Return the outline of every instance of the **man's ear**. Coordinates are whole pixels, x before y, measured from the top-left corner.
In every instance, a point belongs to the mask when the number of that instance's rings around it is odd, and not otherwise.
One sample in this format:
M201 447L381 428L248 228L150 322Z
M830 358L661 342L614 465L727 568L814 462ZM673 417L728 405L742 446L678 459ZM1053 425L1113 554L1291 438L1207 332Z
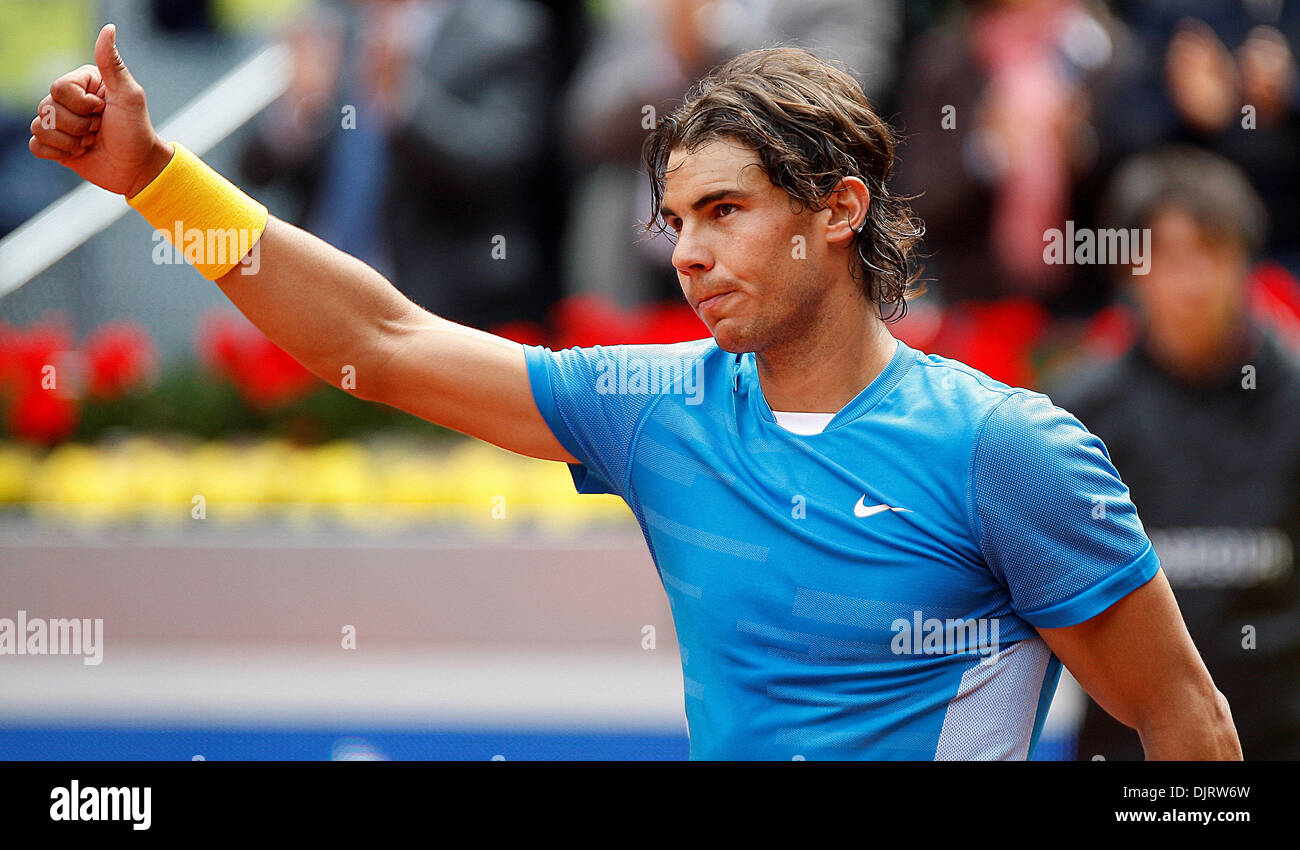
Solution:
M829 244L836 245L850 241L866 222L870 199L870 193L863 180L856 177L847 177L842 179L830 193L826 209L831 213L826 226L826 239Z

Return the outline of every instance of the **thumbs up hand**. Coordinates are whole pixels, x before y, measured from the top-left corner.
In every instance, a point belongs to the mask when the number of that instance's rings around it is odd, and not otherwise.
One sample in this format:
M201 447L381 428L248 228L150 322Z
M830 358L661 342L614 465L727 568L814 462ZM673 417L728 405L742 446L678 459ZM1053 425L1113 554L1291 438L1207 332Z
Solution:
M106 190L131 197L147 185L165 166L173 154L172 148L160 138L149 119L144 89L134 79L117 51L115 26L109 23L100 32L94 48L95 65L87 64L56 79L38 108L38 114L32 123L29 148L35 156L60 163L88 181Z

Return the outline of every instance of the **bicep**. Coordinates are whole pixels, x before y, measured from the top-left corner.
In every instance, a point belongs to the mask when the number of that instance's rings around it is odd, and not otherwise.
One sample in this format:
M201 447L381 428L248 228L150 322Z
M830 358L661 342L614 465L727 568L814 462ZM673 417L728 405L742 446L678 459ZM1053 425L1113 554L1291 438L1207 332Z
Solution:
M486 332L451 322L424 311L413 313L383 332L372 382L375 390L369 397L435 423L526 456L574 464L579 463L555 437L538 408L532 392L524 350L520 344Z
M1188 632L1163 569L1150 580L1097 615L1076 625L1056 628L1037 628L1040 635L1088 694L1111 715L1132 728L1141 728L1145 721L1179 705L1185 705L1213 690L1214 686Z

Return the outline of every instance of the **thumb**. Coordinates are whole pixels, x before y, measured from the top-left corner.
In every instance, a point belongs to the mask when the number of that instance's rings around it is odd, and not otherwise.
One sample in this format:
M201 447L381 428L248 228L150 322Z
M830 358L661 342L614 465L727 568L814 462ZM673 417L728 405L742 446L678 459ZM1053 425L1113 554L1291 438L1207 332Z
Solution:
M116 48L116 28L114 24L107 24L100 31L94 48L94 57L104 83L110 91L135 82Z

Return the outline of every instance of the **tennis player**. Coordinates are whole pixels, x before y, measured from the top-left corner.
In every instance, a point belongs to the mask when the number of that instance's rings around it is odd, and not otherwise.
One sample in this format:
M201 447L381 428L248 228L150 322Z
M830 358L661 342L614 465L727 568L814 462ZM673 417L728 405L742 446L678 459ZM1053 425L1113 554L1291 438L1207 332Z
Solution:
M125 68L109 24L95 43L95 61L56 80L32 124L30 150L125 198L158 230L185 241L186 256L266 335L327 382L355 369L355 393L527 456L567 463L580 492L619 494L636 515L667 593L679 639L692 759L1025 759L1032 754L1063 663L1102 707L1138 732L1149 759L1236 759L1242 755L1228 705L1202 663L1128 494L1100 441L1043 395L1002 384L958 362L920 353L891 336L888 321L906 307L909 258L921 231L903 201L888 194L895 142L850 75L802 50L783 48L744 53L702 81L646 141L656 215L676 239L673 259L684 295L713 335L693 343L552 349L514 343L434 316L413 304L371 268L268 212L150 124L143 90ZM212 247L218 236L249 233L257 262Z

